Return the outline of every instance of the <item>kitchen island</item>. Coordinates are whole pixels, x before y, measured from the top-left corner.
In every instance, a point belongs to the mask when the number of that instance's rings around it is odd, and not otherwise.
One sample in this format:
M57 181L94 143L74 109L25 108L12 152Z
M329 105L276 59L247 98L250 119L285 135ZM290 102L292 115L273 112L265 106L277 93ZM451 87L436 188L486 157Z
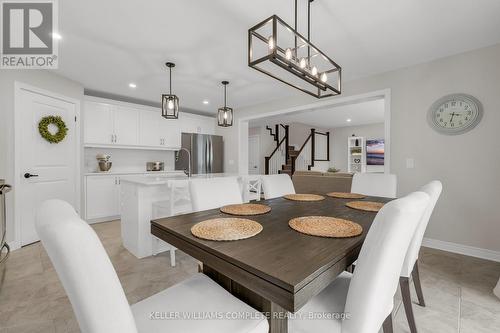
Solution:
M151 233L150 221L154 219L192 212L189 190L189 178L182 172L159 176L155 175L147 175L124 177L121 180L120 190L121 194L121 229L122 241L125 248L138 258L143 258L170 249L172 265L175 261L174 256L174 248L167 244L157 240ZM194 175L190 179L199 179L221 177L237 177L243 179L239 175L226 173Z

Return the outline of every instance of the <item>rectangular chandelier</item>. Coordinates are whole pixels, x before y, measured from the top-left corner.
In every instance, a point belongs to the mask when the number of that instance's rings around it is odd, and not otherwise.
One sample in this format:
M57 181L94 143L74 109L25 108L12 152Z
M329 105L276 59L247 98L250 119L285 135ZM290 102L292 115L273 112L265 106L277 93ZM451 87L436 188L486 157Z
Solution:
M282 82L317 98L322 98L341 94L341 67L311 43L308 39L304 37L277 16L273 15L248 30L248 66L253 68Z

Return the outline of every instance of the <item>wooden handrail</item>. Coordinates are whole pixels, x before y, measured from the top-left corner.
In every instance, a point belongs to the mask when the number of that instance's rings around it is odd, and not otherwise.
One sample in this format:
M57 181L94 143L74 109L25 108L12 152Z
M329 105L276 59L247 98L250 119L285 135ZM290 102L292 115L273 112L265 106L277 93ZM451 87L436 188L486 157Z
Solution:
M281 124L280 125L276 125L276 133L278 133L278 130L279 126L283 127L285 130L285 134L283 138L278 142L276 147L269 156L265 157L265 174L269 174L269 162L276 152L281 146L284 142L286 146L285 153L285 164L287 160L288 162L289 156L289 149L288 151L289 143L289 125L285 125Z

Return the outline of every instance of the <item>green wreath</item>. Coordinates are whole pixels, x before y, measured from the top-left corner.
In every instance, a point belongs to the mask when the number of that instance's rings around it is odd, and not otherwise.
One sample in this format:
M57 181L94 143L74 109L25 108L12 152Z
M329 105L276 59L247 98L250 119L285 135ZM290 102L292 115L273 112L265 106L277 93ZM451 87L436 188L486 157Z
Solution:
M60 116L46 116L41 119L38 125L39 132L42 137L50 143L54 143L55 144L61 142L66 137L68 129L65 123ZM55 125L59 130L53 135L48 129L50 124Z

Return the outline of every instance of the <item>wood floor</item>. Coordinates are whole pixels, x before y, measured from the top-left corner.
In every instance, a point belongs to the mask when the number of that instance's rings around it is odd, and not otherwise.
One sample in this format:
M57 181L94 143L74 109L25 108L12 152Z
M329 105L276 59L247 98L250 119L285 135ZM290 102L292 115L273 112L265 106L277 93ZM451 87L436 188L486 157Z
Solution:
M500 300L494 297L491 291L500 275L500 264L483 260L425 248L421 252L420 270L427 307L413 306L419 332L456 332L467 333L500 332ZM0 333L44 332L80 332L70 304L46 253L39 242L12 253L6 265L0 271ZM197 271L197 262L182 252L178 252L176 268L170 267L168 253L143 259L137 259L125 250L121 243L119 221L110 222L93 225L109 255L118 274L130 303L134 303L160 291L186 278ZM396 295L394 324L396 333L409 332L399 294ZM416 304L416 296L411 285L414 302Z

